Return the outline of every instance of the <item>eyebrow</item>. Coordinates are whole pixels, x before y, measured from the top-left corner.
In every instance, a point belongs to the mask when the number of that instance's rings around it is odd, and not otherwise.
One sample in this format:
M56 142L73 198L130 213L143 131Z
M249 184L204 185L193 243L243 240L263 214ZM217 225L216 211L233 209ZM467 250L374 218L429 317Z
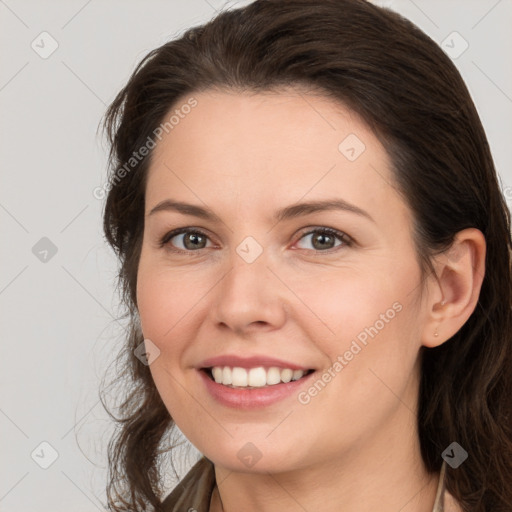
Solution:
M369 213L362 209L342 199L337 198L306 202L291 205L275 211L274 219L279 222L318 212L325 211L340 210L350 212L366 218L375 223L375 221ZM182 202L166 199L157 204L147 215L150 216L161 211L176 211L186 215L195 216L207 220L222 222L222 220L209 208Z

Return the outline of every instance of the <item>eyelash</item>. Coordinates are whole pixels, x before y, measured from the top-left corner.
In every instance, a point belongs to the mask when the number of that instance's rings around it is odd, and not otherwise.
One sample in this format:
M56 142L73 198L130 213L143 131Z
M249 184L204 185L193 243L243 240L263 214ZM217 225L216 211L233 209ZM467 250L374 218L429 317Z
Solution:
M330 235L339 239L343 244L327 250L317 250L313 249L314 252L319 253L325 253L330 254L344 248L350 247L354 244L354 240L346 234L333 228L319 227L310 230L301 234L299 241L306 236L316 233L320 233L324 235ZM206 248L202 248L197 250L185 250L173 248L169 241L173 238L181 234L197 234L205 237L209 239L208 235L199 229L189 228L179 228L169 232L162 237L159 242L159 246L162 248L166 248L170 251L176 253L192 255Z

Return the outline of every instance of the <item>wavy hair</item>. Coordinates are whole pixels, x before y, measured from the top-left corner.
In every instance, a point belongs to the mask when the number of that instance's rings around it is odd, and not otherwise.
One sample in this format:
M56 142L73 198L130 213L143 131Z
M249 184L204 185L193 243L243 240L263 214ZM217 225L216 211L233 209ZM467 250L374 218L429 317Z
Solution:
M125 391L118 418L110 413L119 427L109 442L109 479L107 490L109 508L116 512L162 508L162 461L173 447L161 448L166 433L173 431L174 423L157 392L148 366L140 363L133 350L144 340L137 317L136 282L144 224L145 182L152 151L119 177L119 169L150 139L172 109L197 92L210 89L261 92L299 85L342 103L360 115L384 145L391 160L394 179L414 218L413 238L423 277L433 273L432 258L449 248L457 232L470 227L478 228L486 237L486 272L476 308L461 329L448 341L436 348L422 347L418 421L422 457L428 472L440 471L443 451L454 439L469 452L469 457L457 470L447 467L446 486L466 512L510 512L512 508L512 247L509 211L502 192L485 132L467 88L454 64L432 39L401 15L362 0L258 0L242 8L224 11L205 24L188 29L181 36L158 47L143 58L107 110L102 123L109 139L109 187L104 210L104 233L119 259L118 283L129 326L120 360L123 370L119 375Z

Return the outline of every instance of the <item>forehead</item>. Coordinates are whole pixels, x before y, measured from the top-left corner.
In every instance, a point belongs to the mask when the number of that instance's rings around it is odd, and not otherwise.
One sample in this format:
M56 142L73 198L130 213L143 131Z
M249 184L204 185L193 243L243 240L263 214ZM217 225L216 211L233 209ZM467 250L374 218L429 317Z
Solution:
M174 117L177 121L155 146L148 177L146 195L148 206L166 198L169 193L207 202L216 202L228 197L248 204L265 200L269 204L274 201L295 202L307 195L309 199L321 197L328 193L368 205L376 201L389 200L389 195L394 193L389 158L383 146L359 116L342 104L324 96L294 89L284 89L278 92L253 93L241 92L204 91L184 97L175 104L169 113L182 114ZM192 97L195 101L195 107L180 110ZM395 192L395 200L400 200Z

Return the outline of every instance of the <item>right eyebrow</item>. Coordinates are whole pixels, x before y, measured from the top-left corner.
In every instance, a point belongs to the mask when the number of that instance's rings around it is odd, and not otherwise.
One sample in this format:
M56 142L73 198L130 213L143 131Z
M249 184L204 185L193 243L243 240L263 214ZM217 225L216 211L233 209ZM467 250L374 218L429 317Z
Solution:
M183 214L198 217L207 220L211 220L221 222L221 219L210 209L187 203L167 199L157 204L147 215L150 216L161 211L176 211Z

